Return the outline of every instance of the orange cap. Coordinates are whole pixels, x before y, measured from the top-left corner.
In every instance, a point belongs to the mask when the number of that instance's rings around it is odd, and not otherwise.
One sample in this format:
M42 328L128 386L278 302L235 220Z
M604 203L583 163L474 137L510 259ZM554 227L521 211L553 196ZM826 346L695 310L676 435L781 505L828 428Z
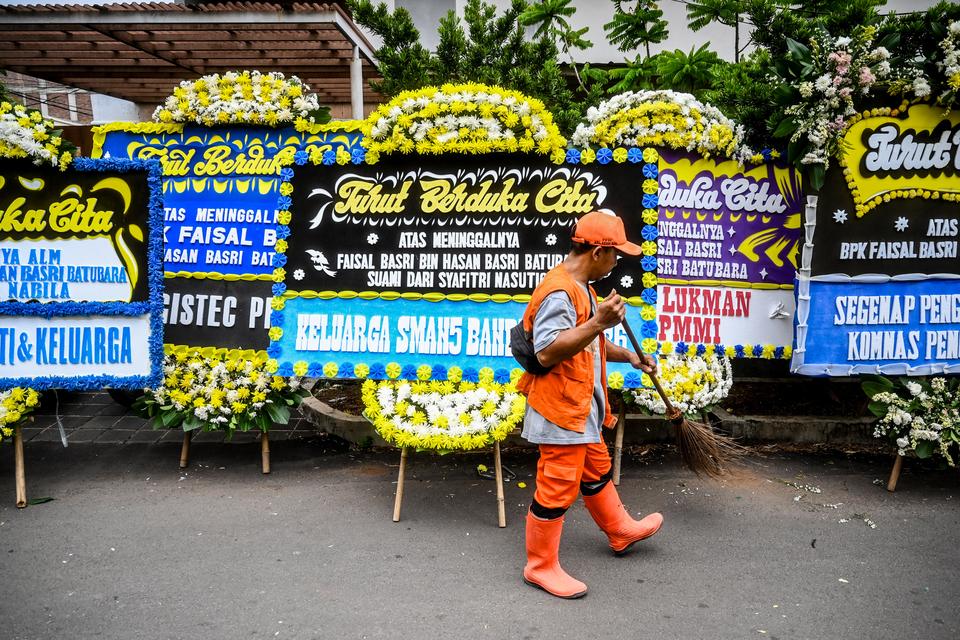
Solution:
M627 241L623 220L614 214L601 211L592 211L578 220L571 237L572 241L590 245L607 247L611 246L623 253L634 256L641 255L641 247L634 243Z

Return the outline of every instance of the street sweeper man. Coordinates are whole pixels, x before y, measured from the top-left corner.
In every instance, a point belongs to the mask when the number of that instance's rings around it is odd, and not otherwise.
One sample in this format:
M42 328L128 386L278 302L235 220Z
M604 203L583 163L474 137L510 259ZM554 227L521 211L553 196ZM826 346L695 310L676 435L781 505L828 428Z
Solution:
M627 240L622 219L611 213L596 210L580 218L572 230L571 249L565 260L548 272L533 293L522 320L525 330L532 333L537 360L550 371L539 375L523 374L517 388L528 398L522 436L540 447L534 498L526 519L526 565L522 573L525 582L562 598L578 598L586 595L587 585L567 574L559 565L558 554L565 513L580 493L590 514L608 538L610 547L616 555L623 555L635 543L656 534L664 520L658 512L635 521L622 504L612 481L611 459L601 436L601 427L613 428L617 421L610 408L606 388L606 361L627 362L647 373L656 371L656 360L610 343L604 338L603 331L619 324L626 315L625 301L615 290L598 305L595 291L589 283L606 277L614 268L620 255L639 256L641 248Z

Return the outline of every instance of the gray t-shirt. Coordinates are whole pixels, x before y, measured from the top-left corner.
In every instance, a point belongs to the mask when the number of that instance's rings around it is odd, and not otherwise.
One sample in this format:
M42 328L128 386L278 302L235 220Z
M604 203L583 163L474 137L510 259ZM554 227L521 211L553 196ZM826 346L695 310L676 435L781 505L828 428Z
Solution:
M602 442L600 428L605 416L605 382L602 378L600 346L599 337L586 349L592 349L594 356L594 387L592 407L587 419L584 433L578 433L569 429L562 428L551 422L527 404L522 435L524 439L535 444L578 444ZM535 351L539 352L554 342L560 332L576 326L576 312L573 303L565 291L557 291L546 296L536 314L533 326L533 339ZM591 297L591 306L594 314L596 310L596 301Z

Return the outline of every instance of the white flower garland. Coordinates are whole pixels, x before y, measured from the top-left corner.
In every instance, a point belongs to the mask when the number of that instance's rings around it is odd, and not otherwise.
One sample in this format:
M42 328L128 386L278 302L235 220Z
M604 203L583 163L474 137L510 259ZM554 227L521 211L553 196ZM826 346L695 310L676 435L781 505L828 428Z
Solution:
M698 152L706 157L717 154L741 160L750 158L754 153L743 145L744 128L728 118L716 107L699 101L691 94L667 90L646 90L620 94L587 111L587 122L579 124L571 139L572 145L586 149L591 146L612 147L664 146Z
M693 415L714 406L727 397L733 382L732 370L729 359L715 354L700 356L681 356L674 353L659 362L659 379L672 404L684 414ZM640 406L653 413L666 414L666 408L663 401L654 389L650 388L650 381L645 379L646 388L638 388L632 392L633 400Z
M525 401L512 384L435 381L380 381L366 380L362 387L362 396L365 408L364 414L385 440L399 447L444 450L480 448L503 439L522 421L525 409Z
M309 87L301 82L295 75L285 79L284 74L277 72L264 73L245 70L241 72L230 71L223 74L211 74L192 81L183 81L153 114L154 121L162 123L194 123L206 126L233 124L249 124L275 126L292 123L302 118L310 122L309 113L320 108L316 94L307 94Z
M551 114L540 101L517 92L476 83L464 83L431 87L400 93L388 103L377 108L365 121L363 146L367 149L367 162L374 163L382 153L452 153L531 152L546 154L563 153L567 141L560 134Z
M873 394L871 410L882 415L874 430L874 436L894 440L900 456L925 448L942 455L951 467L955 465L954 455L960 448L956 440L960 437L960 387L956 380L936 377L929 380L918 379L902 382L899 386L889 385L891 390Z
M937 66L943 73L947 87L938 98L939 103L946 106L951 106L955 103L960 92L960 21L956 21L949 24L947 37L939 44L945 59L937 62Z
M9 158L30 158L38 165L45 163L65 169L73 159L68 149L69 145L55 132L56 126L51 120L45 119L39 111L29 109L22 105L4 102L0 104L0 157Z

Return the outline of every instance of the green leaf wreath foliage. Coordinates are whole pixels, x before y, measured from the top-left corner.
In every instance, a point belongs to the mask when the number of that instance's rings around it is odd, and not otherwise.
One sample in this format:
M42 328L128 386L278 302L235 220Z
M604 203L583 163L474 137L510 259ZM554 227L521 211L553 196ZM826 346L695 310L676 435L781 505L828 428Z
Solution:
M267 433L274 424L285 424L290 421L291 413L309 393L302 387L300 378L275 375L277 363L265 357L246 358L239 354L218 353L203 356L199 351L180 350L164 357L164 382L159 388L147 390L133 405L138 414L151 420L154 428L179 428L186 432L225 430L229 439L237 431L259 430Z
M861 385L864 392L870 400L869 409L879 419L874 430L874 437L887 439L897 447L899 455L913 453L921 459L939 455L951 466L955 466L955 457L960 449L960 378L939 376L927 378L901 378L894 380L881 376L865 376Z

